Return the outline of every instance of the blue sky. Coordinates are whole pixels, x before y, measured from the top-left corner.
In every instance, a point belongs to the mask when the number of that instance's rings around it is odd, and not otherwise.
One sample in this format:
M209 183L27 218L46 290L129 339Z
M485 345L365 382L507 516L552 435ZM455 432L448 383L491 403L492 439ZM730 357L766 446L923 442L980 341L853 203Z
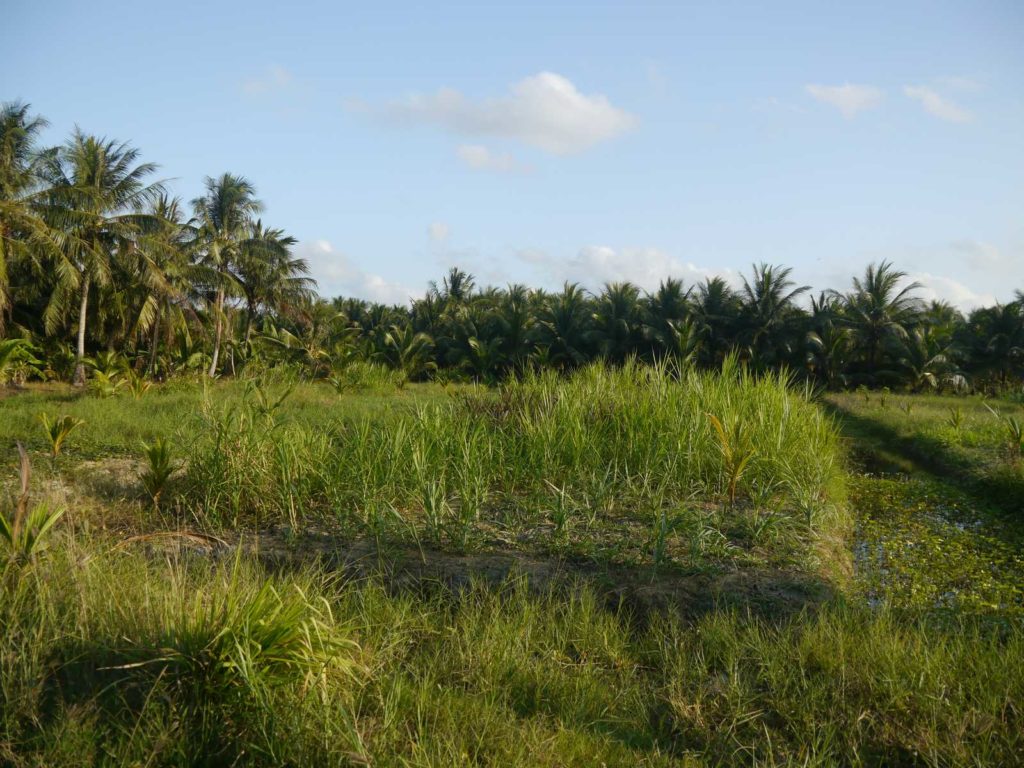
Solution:
M187 201L199 192L203 177L229 171L250 177L266 205L265 220L297 236L324 292L400 302L457 263L486 283L524 282L553 288L570 279L596 289L604 281L630 279L648 290L669 274L693 282L715 273L734 279L758 260L792 265L795 278L816 288L842 287L871 260L890 259L925 285L924 296L948 299L965 308L1009 297L1024 284L1024 4L1017 2L709 3L461 4L46 2L12 1L0 30L0 100L24 99L50 120L49 141L62 141L76 123L85 131L132 141Z

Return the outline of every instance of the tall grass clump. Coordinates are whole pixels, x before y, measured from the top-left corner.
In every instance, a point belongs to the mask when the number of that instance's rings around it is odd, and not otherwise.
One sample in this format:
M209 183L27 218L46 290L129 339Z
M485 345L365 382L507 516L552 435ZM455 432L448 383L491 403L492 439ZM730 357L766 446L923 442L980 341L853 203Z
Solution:
M830 520L842 487L837 433L830 419L782 373L754 377L731 359L718 373L684 372L630 363L618 368L596 363L565 378L552 372L530 373L497 389L462 394L442 403L395 410L388 415L331 424L301 423L261 412L252 402L219 411L208 409L201 438L191 444L187 463L193 503L205 518L214 521L286 521L300 525L309 518L328 517L364 524L382 509L396 510L431 539L465 544L479 517L558 509L560 530L570 497L592 520L622 509L671 504L696 497L735 505L756 495L758 504L799 511L799 519Z
M342 721L360 676L360 652L349 631L332 613L334 586L313 570L276 578L242 558L217 564L187 556L155 559L119 548L79 545L69 540L51 557L6 586L0 606L0 622L6 628L0 641L0 672L3 676L0 724L0 748L5 755L41 754L40 765L141 764L148 759L160 764L192 764L200 754L208 765L235 763L244 756L258 764L306 763L310 758L288 758L290 740L304 737L307 750L316 741L315 728L324 733L318 706ZM359 747L337 726L331 730L340 751Z
M677 378L666 369L629 364L617 369L595 364L564 380L551 373L533 374L502 389L489 415L495 428L505 436L509 457L502 463L506 484L521 487L551 478L561 488L565 479L583 484L598 477L628 495L647 495L654 485L674 497L734 498L747 496L754 487L776 487L782 506L804 492L813 494L824 506L842 487L835 425L810 401L809 394L792 386L785 375L752 376L730 359L719 374L689 371Z
M351 361L341 367L334 369L328 379L329 384L340 394L358 392L387 392L399 389L404 383L404 374L381 364L367 361Z
M216 525L234 525L244 520L258 524L297 520L302 505L323 489L323 483L309 484L326 458L327 431L290 423L281 416L281 407L291 390L272 397L259 383L251 383L241 401L217 406L211 397L206 397L201 405L200 439L190 443L188 457L188 493L197 513L204 519Z

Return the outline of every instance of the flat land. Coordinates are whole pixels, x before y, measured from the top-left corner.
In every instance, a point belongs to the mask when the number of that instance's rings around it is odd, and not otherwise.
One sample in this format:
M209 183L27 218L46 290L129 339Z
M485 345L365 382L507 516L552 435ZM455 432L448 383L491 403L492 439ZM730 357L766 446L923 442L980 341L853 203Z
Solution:
M1024 408L1011 400L851 392L819 398L775 378L753 379L737 371L676 377L649 369L594 366L565 379L543 375L497 389L423 384L339 394L328 385L274 381L174 381L141 394L100 397L49 384L0 398L4 516L13 520L21 496L16 439L25 446L32 472L26 510L65 511L36 542L5 559L0 610L0 762L12 765L737 765L1011 765L1022 759L1024 726L1024 473L1007 426ZM55 455L39 415L79 419Z

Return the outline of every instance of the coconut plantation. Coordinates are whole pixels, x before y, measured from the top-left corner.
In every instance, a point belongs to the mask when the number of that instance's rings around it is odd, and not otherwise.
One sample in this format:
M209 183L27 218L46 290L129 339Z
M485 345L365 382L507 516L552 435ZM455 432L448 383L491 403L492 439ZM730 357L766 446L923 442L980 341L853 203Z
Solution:
M941 4L925 9L750 8L627 6L337 8L329 4L138 8L107 0L96 15L75 4L12 9L0 46L12 56L0 82L0 766L930 766L1024 766L1024 232L1021 228L1021 12L1010 4Z

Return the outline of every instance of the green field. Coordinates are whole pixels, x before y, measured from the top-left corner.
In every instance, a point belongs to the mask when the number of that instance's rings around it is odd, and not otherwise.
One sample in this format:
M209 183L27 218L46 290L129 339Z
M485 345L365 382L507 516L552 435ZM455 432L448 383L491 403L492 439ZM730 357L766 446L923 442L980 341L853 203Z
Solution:
M183 380L106 398L50 384L0 397L4 516L16 520L20 494L15 439L24 443L33 469L26 512L67 510L34 544L21 535L5 556L0 607L0 764L21 765L1012 765L1024 754L1024 517L1017 501L1024 474L1008 425L1024 408L1008 400L849 393L820 398L778 376L753 377L728 364L722 374L593 365L570 376L535 374L494 389L463 385L377 385L341 394L326 384L238 380L207 385ZM55 456L39 415L80 418Z

